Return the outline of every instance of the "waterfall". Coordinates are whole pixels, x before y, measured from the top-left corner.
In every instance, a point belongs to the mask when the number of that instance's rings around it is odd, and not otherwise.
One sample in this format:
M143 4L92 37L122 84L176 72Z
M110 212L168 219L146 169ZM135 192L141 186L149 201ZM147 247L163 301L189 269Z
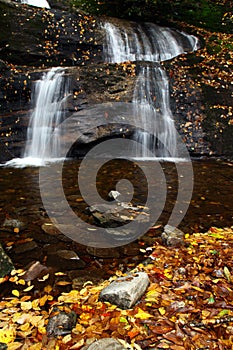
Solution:
M61 136L59 125L64 120L64 109L68 93L69 85L67 80L64 75L65 72L63 68L56 67L43 74L40 80L36 81L32 95L32 110L27 131L27 138L25 150L22 158L15 158L5 163L5 166L23 167L28 166L39 166L44 165L49 162L55 161L61 158L60 143Z
M64 114L64 105L68 90L68 85L64 77L64 70L59 67L57 68L53 68L48 72L43 75L41 79L36 82L32 98L32 100L34 107L30 117L29 125L27 131L27 140L24 157L36 158L46 160L58 158L60 153L60 133L57 127L61 122Z
M152 150L157 157L177 157L176 146L176 130L174 124L173 117L169 105L169 84L167 76L161 66L158 65L154 67L147 66L142 67L137 80L134 92L133 100L134 108L134 114L137 119L141 121L140 125L150 125L151 134L139 129L135 133L135 139L137 141L136 157L145 158L149 158ZM143 147L139 147L141 143Z
M115 24L107 22L103 24L106 35L106 41L104 47L104 57L106 62L117 63L128 61L144 61L137 79L133 99L135 119L140 120L140 125L147 125L146 130L151 130L151 135L140 128L135 133L135 139L138 145L142 144L142 147L137 146L135 153L136 157L147 158L149 154L153 153L156 157L177 157L176 144L176 131L169 101L169 84L168 79L159 62L171 59L183 53L193 51L198 49L198 39L194 36L168 28L160 27L152 23L138 24L131 22L127 23L123 28L119 28ZM146 64L144 62L151 62Z
M48 2L46 1L48 0L23 0L19 1L23 4L26 4L37 7L46 8L50 9L50 6Z

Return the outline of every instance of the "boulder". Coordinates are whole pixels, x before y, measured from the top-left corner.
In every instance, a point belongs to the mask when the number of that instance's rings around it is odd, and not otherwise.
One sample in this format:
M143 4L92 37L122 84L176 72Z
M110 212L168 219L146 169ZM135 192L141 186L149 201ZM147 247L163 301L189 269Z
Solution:
M117 279L108 286L101 291L99 298L102 301L107 301L118 306L123 309L128 309L132 307L141 297L144 293L149 284L149 279L148 275L144 272L136 272L138 273L129 274L123 277Z
M72 329L75 326L76 322L77 316L74 311L66 312L62 311L58 308L54 306L52 314L51 315L55 313L55 315L51 317L50 318L46 328L48 337L49 336L53 336L64 335L70 333Z
M164 232L161 234L162 242L164 245L172 247L178 247L184 244L184 232L177 228L169 225L166 225L164 228Z

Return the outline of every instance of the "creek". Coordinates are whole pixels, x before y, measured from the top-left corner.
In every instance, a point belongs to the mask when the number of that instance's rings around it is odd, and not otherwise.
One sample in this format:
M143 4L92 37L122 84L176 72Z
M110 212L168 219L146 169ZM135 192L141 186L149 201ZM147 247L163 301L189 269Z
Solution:
M82 280L94 278L100 279L109 277L113 271L120 268L125 271L135 266L145 258L146 248L152 246L155 240L158 239L173 210L178 190L178 183L176 163L168 162L159 162L166 178L166 203L158 219L146 234L129 244L109 250L109 254L106 255L106 249L96 251L87 246L80 244L61 234L57 234L56 229L48 234L43 231L43 225L51 222L46 213L40 196L39 177L39 168L28 167L24 168L0 168L0 190L1 194L0 201L0 219L1 225L6 218L17 219L26 225L20 233L1 229L1 240L6 250L18 268L25 268L34 261L39 260L57 271L61 270L67 272L71 279L75 276ZM186 233L203 232L212 226L223 227L232 225L233 212L232 203L233 168L232 163L211 160L193 160L192 165L194 173L194 187L189 207L178 227ZM108 161L98 173L97 184L101 197L107 200L109 191L114 190L117 182L125 178L132 182L134 189L133 204L144 207L147 197L147 182L136 162L120 159ZM80 160L68 160L64 162L62 179L65 197L73 211L84 220L95 226L96 224L86 210L87 206L80 193L77 178L80 164ZM73 265L67 266L51 261L51 253L59 249L66 249L75 251L84 262L87 266L76 269ZM154 205L159 201L159 185L156 178L152 187L155 192ZM61 208L60 198L54 192L53 201ZM187 162L183 162L180 177L184 175ZM25 242L34 242L35 246L29 246L25 249ZM144 162L149 167L152 161ZM77 229L77 235L84 233ZM48 179L48 183L52 183L54 179ZM56 169L57 163L50 166ZM63 214L61 210L60 214L61 218Z

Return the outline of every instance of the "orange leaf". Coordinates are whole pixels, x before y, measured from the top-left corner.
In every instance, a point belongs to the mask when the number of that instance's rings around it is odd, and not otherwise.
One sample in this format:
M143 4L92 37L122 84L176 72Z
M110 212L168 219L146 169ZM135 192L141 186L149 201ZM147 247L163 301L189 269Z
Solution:
M135 330L137 329L133 330L135 329L132 330L128 332L128 336L130 337L130 340L137 336L139 334L140 334L139 330Z

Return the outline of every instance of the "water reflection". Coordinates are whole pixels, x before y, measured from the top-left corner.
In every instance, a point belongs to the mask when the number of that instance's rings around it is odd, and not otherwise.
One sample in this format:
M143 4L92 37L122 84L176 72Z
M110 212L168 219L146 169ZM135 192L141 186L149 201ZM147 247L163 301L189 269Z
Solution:
M10 242L19 241L23 239L34 239L38 245L38 249L24 255L24 264L36 259L43 260L52 245L57 246L60 240L45 233L40 226L50 221L44 209L40 194L39 183L39 169L30 167L22 169L0 167L0 227L6 218L14 218L26 223L26 229L21 233L13 233L1 229L0 240L5 247ZM213 226L223 227L232 225L233 211L232 196L233 174L233 165L228 163L213 161L193 161L194 179L194 189L191 201L187 212L179 226L184 232L204 231ZM132 161L119 159L107 162L100 170L97 177L97 189L99 194L104 200L108 200L108 193L115 188L120 179L128 179L133 186L133 196L131 202L133 206L141 206L142 212L147 199L148 190L146 179L138 165ZM91 224L96 224L85 208L89 205L83 199L79 190L78 179L78 173L80 161L70 160L64 163L62 178L64 191L67 200L72 209L82 220L87 221ZM158 220L153 224L161 227L167 223L175 204L177 198L178 182L176 166L171 162L162 162L161 165L165 175L167 188L167 196L165 206ZM69 239L61 236L62 246L76 247L79 251L83 251L83 255L87 254L86 247L80 247ZM159 205L160 198L159 191L160 184L155 180L153 185L155 192L154 203ZM63 216L62 205L54 190L53 197L62 218ZM159 229L150 229L148 235L149 241L159 234ZM128 190L127 183L121 182L121 192L126 195ZM150 162L144 162L144 166L150 166ZM186 162L181 164L185 172ZM86 186L91 190L91 184L87 182ZM8 250L13 254L14 248ZM56 167L56 164L50 165Z

